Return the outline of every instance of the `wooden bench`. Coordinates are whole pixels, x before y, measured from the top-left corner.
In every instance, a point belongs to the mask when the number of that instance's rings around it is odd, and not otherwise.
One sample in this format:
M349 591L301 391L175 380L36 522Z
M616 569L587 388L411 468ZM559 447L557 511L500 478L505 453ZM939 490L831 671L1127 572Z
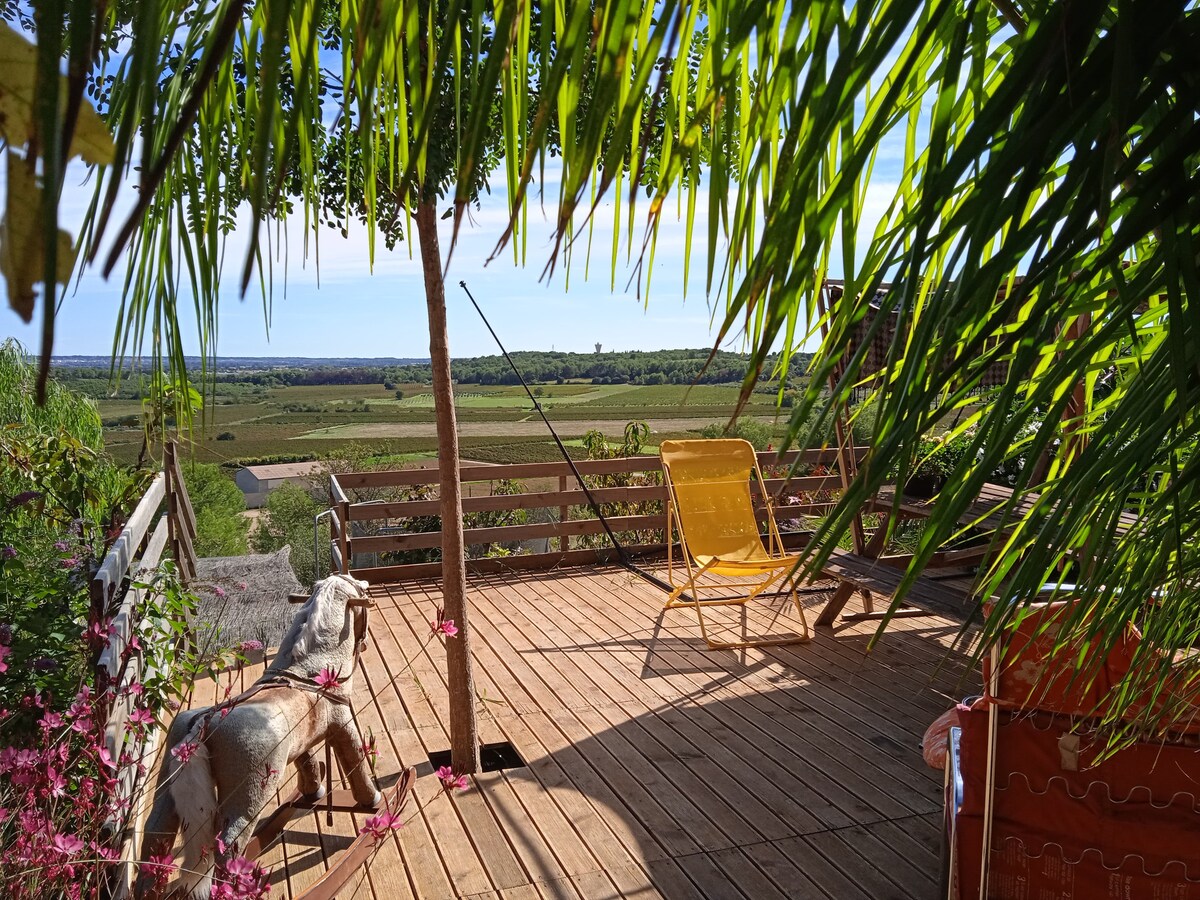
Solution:
M831 627L848 602L855 589L890 597L896 593L904 577L904 572L884 559L874 558L835 548L822 568L822 573L839 581L838 589L817 618L816 625ZM967 610L966 605L970 597L970 592L923 574L917 577L903 599L909 606L896 611L892 616L907 616L948 613L955 617L961 617ZM865 612L847 619L882 618L887 613Z

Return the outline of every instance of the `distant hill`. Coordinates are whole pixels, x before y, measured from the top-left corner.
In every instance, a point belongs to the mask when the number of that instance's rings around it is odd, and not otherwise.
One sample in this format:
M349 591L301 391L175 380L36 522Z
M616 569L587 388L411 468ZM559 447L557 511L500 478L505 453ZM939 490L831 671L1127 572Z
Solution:
M275 357L251 357L219 356L216 361L218 370L223 372L269 370L273 369L368 368L387 366L421 365L429 363L429 358L355 358L351 357L319 358L279 356ZM54 356L52 362L54 367L67 369L76 368L107 368L111 362L111 356ZM200 357L188 356L186 362L189 370L199 371L201 362Z

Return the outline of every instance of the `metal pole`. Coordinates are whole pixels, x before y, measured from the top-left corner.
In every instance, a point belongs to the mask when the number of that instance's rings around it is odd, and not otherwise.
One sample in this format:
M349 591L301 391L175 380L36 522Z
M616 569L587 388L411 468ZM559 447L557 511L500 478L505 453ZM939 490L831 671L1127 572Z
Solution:
M634 565L609 525L600 507L573 460L520 371L505 348L464 281L460 281L460 285L468 297L533 404L553 438L561 454L568 465L617 554L619 564L645 580L666 591L673 591L672 586L653 575ZM665 534L665 540L669 545L671 538L670 534ZM682 597L691 600L684 593Z

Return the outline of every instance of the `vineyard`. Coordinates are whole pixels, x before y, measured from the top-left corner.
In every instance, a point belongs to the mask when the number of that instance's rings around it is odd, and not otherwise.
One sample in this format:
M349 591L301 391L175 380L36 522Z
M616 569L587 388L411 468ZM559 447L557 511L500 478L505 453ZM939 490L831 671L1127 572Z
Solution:
M239 465L268 461L289 461L349 454L398 461L436 453L433 401L428 385L407 383L362 385L307 385L267 388L219 383L192 432L197 460ZM568 441L575 444L585 431L595 428L616 435L631 419L652 421L652 451L663 438L693 436L703 426L729 420L740 392L737 385L600 385L574 383L531 385L547 415ZM560 458L558 450L521 386L460 385L455 397L463 457L498 463L537 462ZM96 401L105 424L105 442L117 460L135 460L142 445L142 403L136 400L100 398ZM743 413L765 423L785 423L787 411L776 408L774 394L755 392Z

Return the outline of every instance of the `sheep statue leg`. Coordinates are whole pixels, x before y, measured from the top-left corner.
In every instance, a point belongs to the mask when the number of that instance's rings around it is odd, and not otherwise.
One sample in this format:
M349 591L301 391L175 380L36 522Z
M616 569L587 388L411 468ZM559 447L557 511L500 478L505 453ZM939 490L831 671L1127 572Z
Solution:
M382 800L382 795L377 786L363 747L363 741L348 706L339 706L333 711L326 736L350 782L351 790L357 803L363 807L376 808Z
M298 778L298 788L305 799L312 800L322 799L326 793L326 788L322 776L322 771L317 752L312 748L301 753L295 760Z

